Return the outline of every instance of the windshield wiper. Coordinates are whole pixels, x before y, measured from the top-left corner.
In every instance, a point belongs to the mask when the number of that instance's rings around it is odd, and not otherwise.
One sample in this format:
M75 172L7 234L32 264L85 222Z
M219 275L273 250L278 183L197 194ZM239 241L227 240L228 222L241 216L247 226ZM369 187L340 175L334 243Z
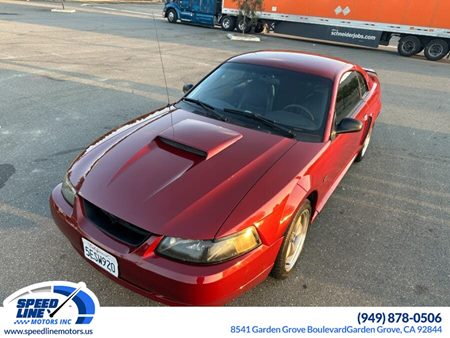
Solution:
M220 120L223 121L227 122L228 120L227 118L220 113L212 106L202 101L195 99L193 99L188 97L184 97L180 100L190 103L193 103L201 107L211 115Z
M261 122L268 126L281 132L288 137L293 138L297 135L294 132L288 128L282 126L277 123L276 122L261 115L250 111L241 110L228 108L223 108L224 112L230 113L232 114L244 116L248 118L256 121Z

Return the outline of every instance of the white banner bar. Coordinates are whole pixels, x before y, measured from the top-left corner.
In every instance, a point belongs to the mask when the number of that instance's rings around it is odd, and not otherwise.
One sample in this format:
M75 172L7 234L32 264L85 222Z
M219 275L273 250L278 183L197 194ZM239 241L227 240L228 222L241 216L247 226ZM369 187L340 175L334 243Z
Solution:
M278 336L301 337L305 336L316 337L450 337L450 329L449 325L450 311L448 307L330 307L316 308L282 307L257 308L253 307L227 307L205 308L161 307L149 308L127 307L100 307L89 325L45 325L45 323L20 325L10 321L5 308L0 308L0 337L14 336L65 337L81 336L104 337L128 337L135 335L150 337L191 337L200 338L223 337L273 337Z

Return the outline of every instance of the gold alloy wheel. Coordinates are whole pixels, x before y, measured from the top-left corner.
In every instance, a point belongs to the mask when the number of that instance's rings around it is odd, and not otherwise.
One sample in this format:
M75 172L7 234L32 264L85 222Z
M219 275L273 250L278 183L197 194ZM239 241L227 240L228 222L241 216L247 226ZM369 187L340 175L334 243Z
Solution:
M309 224L311 215L309 209L305 209L298 218L295 224L292 232L289 241L288 247L286 251L285 262L285 269L288 273L295 265L302 251L304 245Z

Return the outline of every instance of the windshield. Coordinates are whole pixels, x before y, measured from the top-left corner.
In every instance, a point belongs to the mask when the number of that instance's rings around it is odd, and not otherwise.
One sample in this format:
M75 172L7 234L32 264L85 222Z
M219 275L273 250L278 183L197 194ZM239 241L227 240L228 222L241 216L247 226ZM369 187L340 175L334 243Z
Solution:
M259 119L249 119L251 114L258 115L292 131L297 139L308 141L321 141L324 132L326 120L329 108L332 84L332 80L310 74L300 73L295 71L258 65L233 62L229 62L224 64L215 71L190 92L186 97L200 101L219 111L222 115L227 117L229 122L264 131L277 133L277 130L272 128L266 123L262 130ZM235 113L241 111L241 116Z

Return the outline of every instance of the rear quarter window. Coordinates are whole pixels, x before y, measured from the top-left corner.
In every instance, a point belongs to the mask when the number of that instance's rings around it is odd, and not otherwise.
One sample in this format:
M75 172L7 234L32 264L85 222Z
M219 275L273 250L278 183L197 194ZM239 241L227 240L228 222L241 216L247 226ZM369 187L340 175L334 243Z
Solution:
M362 97L364 97L368 91L368 88L367 83L364 77L358 71L357 75L359 83L360 90L361 96Z

